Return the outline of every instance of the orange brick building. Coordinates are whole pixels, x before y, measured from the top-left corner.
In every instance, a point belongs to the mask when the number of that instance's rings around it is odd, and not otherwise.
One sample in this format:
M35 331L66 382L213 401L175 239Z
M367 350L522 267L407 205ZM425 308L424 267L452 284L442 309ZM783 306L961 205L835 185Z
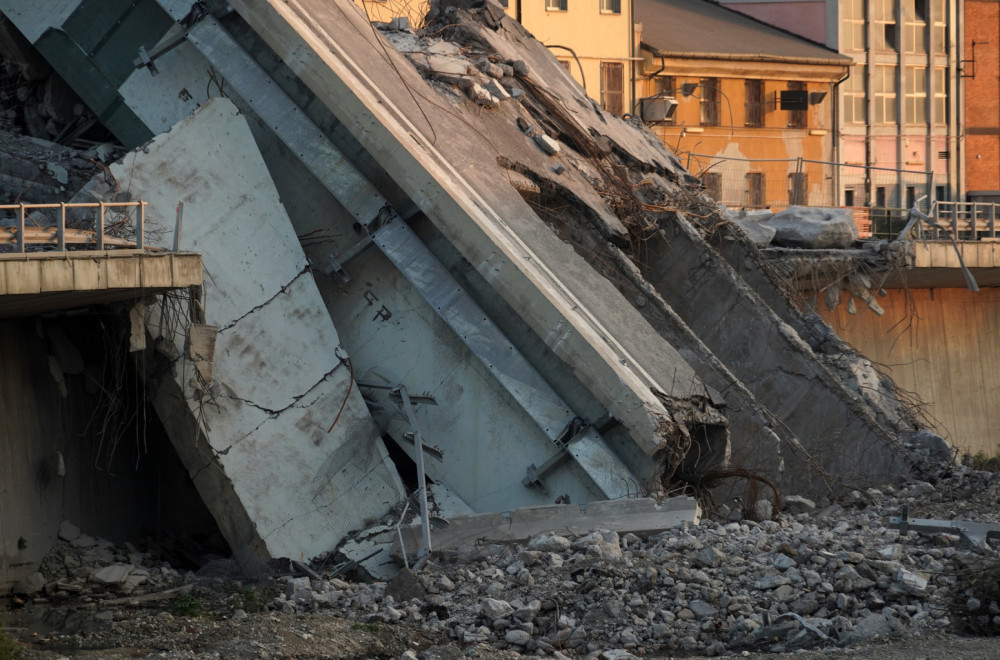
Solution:
M966 188L971 193L991 191L1000 191L1000 2L996 0L965 0L963 71L965 90L966 176Z

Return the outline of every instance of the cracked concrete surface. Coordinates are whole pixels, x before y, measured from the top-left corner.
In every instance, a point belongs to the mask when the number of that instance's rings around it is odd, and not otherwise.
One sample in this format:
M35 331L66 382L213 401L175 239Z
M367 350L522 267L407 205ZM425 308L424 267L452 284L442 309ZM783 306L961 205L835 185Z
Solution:
M205 105L202 110L111 169L123 179L128 176L134 193L148 200L151 213L166 213L181 195L185 200L184 248L204 252L207 273L204 306L206 321L221 328L215 346L213 383L193 382L191 368L183 358L173 369L175 377L158 400L161 418L188 417L198 429L205 457L192 447L191 431L178 428L170 435L181 456L189 455L196 484L233 546L234 539L263 556L313 556L331 549L346 532L361 525L366 518L381 516L403 496L402 486L357 389L350 386L350 372L338 353L339 339L244 119L230 102L220 98ZM178 354L184 355L184 331L173 327L188 311L162 308L178 304L167 300L154 309L149 328L166 328ZM172 162L196 162L176 187L163 183L163 167ZM217 188L245 191L234 210L214 192ZM301 487L304 478L322 482L323 498ZM346 406L345 421L327 433L340 406ZM226 134L228 139L205 150L210 134ZM347 510L339 503L357 498L358 491L367 493ZM348 467L361 459L366 471L357 474ZM242 558L245 570L253 571L256 558Z

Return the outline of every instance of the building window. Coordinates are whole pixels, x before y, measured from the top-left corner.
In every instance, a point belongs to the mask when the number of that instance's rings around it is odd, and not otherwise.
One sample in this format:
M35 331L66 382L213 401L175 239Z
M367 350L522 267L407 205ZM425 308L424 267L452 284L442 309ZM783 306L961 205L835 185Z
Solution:
M789 205L793 205L800 206L808 204L808 192L807 173L802 172L798 173L790 173L788 176L788 201Z
M927 51L926 33L927 21L927 0L903 0L903 16L905 23L904 33L905 37L905 53L919 53Z
M655 90L654 94L661 97L674 96L676 92L676 79L672 76L659 76L655 78ZM661 123L671 125L676 123L676 112Z
M601 62L601 105L604 110L615 115L621 115L623 111L623 64L619 62Z
M844 97L843 109L845 123L851 123L864 124L866 120L865 65L853 65L849 78L843 83Z
M701 125L706 126L716 126L720 125L719 79L715 78L702 78L699 83L701 90Z
M896 67L887 65L875 65L872 71L874 98L874 122L884 124L897 123Z
M502 7L507 8L508 8L509 4L509 0L499 0L499 3Z
M702 175L702 183L706 191L706 194L712 199L717 202L721 201L722 193L722 177L721 173L707 172Z
M808 107L792 109L788 111L788 127L793 128L807 128ZM806 83L801 81L789 81L787 90L802 93L808 99Z
M947 21L945 0L932 0L931 8L933 13L932 18L932 49L935 54L947 54Z
M843 48L844 52L865 50L865 27L864 0L847 0L844 4L844 17Z
M934 75L935 79L933 97L933 120L935 124L946 124L948 119L948 110L947 106L948 94L948 88L947 69L944 67L939 67L934 69Z
M621 0L601 0L600 7L601 13L606 13L621 14Z
M752 127L759 127L764 126L764 82L761 80L745 80L745 126Z
M545 7L547 11L567 11L568 4L568 0L546 0Z
M905 190L906 199L906 203L905 208L909 209L914 207L916 204L916 190L915 186L907 186Z
M849 207L855 207L855 189L844 189L844 206Z
M905 73L904 90L905 96L906 124L927 124L927 90L926 67L905 67Z
M876 187L875 194L875 207L886 207L886 187Z
M748 208L763 208L765 205L765 174L760 172L751 172L746 175L746 201L745 206Z
M872 4L873 26L873 45L876 50L897 50L898 48L894 0L871 0Z

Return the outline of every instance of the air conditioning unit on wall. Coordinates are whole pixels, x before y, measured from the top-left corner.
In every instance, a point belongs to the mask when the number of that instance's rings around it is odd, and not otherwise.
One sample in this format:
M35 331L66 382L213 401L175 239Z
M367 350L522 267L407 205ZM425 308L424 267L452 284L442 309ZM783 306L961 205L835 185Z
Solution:
M665 121L671 119L675 113L678 103L673 97L650 97L640 99L640 113L642 120L646 123L656 123Z

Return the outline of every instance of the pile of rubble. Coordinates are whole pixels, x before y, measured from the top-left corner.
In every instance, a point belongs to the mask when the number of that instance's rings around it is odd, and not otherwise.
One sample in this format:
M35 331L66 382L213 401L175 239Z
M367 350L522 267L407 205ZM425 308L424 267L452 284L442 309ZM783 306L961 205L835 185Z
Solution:
M351 584L338 580L290 579L285 592L270 605L287 613L326 609L365 622L406 622L463 644L485 642L523 652L589 652L621 649L638 656L672 650L720 654L729 649L755 648L777 652L823 645L853 645L893 634L951 630L956 615L950 608L957 595L955 573L990 550L967 546L955 535L902 535L886 523L905 506L943 517L945 511L983 521L1000 522L993 505L1000 499L1000 477L960 467L935 485L922 481L900 489L854 491L847 501L822 507L798 497L778 521L719 521L668 531L648 538L597 531L574 540L556 533L543 534L522 545L488 545L428 562L418 573L406 570L389 583ZM1000 620L1000 603L962 598L969 615ZM978 504L962 497L977 492Z
M168 562L155 560L150 553L142 552L130 542L120 547L105 539L99 539L84 533L70 521L64 521L59 530L59 540L48 554L37 571L28 575L13 588L16 605L29 600L34 607L72 600L74 604L88 609L97 608L99 602L104 606L118 602L141 601L152 593L160 600L168 600L182 592L191 590L190 575L173 567Z
M243 621L257 616L331 614L364 626L399 625L459 647L490 645L493 649L556 656L611 652L617 658L680 651L711 655L748 649L777 652L806 648L856 645L882 638L961 629L959 624L1000 625L1000 601L978 592L970 597L960 575L978 562L997 562L993 549L971 546L954 535L902 535L887 522L905 506L922 517L960 518L1000 524L1000 475L960 467L946 469L931 482L853 492L843 501L814 503L802 497L785 497L786 508L777 520L751 521L720 506L715 519L642 538L634 534L597 531L575 538L555 532L538 535L525 544L482 542L467 550L435 554L415 572L405 568L389 582L351 583L313 567L319 577L276 578L284 592L258 600L272 612L258 615L230 597L217 618ZM223 591L225 581L176 570L127 544L124 548L87 536L66 522L61 529L62 539L36 573L15 589L27 602L24 609L61 611L66 621L86 616L97 622L129 619L124 608L176 609L179 596Z

